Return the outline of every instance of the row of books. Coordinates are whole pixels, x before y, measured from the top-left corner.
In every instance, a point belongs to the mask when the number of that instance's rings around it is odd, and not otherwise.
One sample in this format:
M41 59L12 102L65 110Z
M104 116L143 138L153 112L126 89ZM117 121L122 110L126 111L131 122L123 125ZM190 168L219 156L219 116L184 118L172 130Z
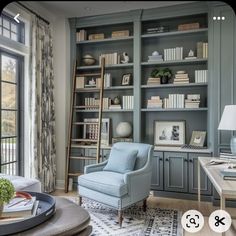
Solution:
M99 108L100 100L99 98L89 97L85 97L84 100L84 105L85 110L97 110ZM111 104L111 98L105 97L103 99L103 108L104 110L109 109L109 107ZM94 107L91 107L92 106Z
M195 70L195 83L207 83L208 81L207 75L208 71L209 70Z
M208 43L206 42L197 42L197 58L208 58Z
M39 207L39 201L35 199L37 198L34 196L29 195L31 194L25 193L28 196L26 197L21 197L17 196L10 200L11 201L7 204L4 204L3 209L3 211L0 217L0 224L4 224L14 222L21 220L37 215L38 205Z
M125 96L124 97L123 95L122 100L123 109L130 109L132 110L134 106L134 96L132 95L127 96L129 95Z
M103 100L103 108L104 110L121 109L133 109L134 103L133 95L128 95L130 96L123 96L122 99L122 107L121 104L112 104L112 99L107 97L104 97ZM84 99L84 109L87 110L95 110L99 108L100 99L98 98L91 97L87 97L85 98Z
M164 49L164 61L180 60L184 59L183 58L183 47L178 47L174 48Z
M120 64L120 58L121 58L120 54L117 53L119 52L113 52L115 53L111 53L101 54L99 57L99 65L101 65L101 60L103 56L105 59L105 64L107 65Z
M200 94L188 94L186 100L184 94L170 94L169 93L168 98L161 99L159 96L151 96L151 99L148 99L147 104L147 108L166 108L164 109L171 108L199 108L200 100Z
M87 31L83 29L82 29L78 32L76 32L76 40L77 42L86 40L87 38Z

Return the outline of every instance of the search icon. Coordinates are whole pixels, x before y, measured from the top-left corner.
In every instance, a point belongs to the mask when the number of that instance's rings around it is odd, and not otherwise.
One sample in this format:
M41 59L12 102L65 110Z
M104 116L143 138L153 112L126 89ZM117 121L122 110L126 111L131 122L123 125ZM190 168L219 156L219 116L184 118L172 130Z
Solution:
M196 222L194 218L190 218L189 222L192 224L195 224L196 226Z

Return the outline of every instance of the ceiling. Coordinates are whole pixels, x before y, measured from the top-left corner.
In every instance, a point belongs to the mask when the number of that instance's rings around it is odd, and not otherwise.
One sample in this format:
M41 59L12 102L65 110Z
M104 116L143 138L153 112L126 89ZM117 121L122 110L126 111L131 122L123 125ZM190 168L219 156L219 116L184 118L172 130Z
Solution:
M41 6L56 14L61 15L65 17L81 17L85 16L98 15L112 13L126 11L137 9L144 9L160 7L180 4L194 2L192 1L37 1Z

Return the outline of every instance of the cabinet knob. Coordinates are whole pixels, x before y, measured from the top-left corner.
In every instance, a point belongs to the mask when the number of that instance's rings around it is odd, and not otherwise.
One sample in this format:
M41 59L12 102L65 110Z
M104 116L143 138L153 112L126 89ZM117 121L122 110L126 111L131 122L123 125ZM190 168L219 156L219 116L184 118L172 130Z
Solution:
M166 158L165 161L169 161L169 158Z
M159 158L160 161L163 161L163 158Z
M193 163L193 160L191 159L188 161L191 163Z
M186 162L188 162L188 159L186 158L183 160Z

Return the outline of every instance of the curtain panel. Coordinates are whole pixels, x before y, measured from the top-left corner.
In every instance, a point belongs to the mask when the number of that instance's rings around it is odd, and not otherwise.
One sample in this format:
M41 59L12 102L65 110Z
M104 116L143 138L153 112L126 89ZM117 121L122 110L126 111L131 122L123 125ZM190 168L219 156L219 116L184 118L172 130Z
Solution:
M50 25L49 25L34 15L33 18L31 28L31 54L30 58L31 63L30 68L30 92L29 96L30 130L30 174L32 178L36 178L40 180L42 185L42 191L46 192L50 192L54 191L56 182L56 161L55 132L55 114L54 91L53 57L52 44L52 38Z

